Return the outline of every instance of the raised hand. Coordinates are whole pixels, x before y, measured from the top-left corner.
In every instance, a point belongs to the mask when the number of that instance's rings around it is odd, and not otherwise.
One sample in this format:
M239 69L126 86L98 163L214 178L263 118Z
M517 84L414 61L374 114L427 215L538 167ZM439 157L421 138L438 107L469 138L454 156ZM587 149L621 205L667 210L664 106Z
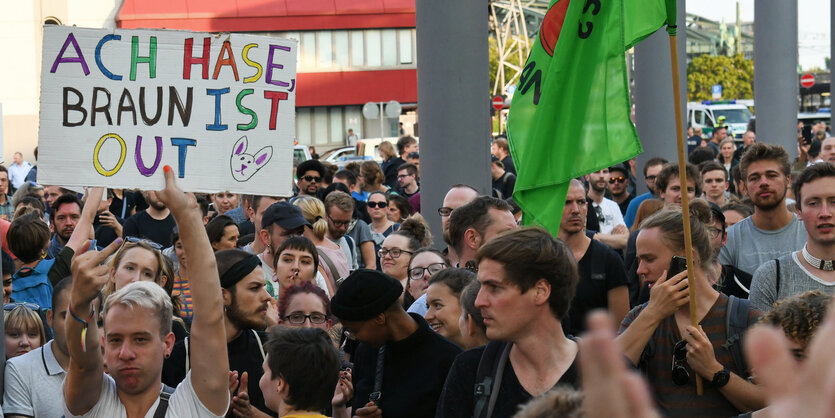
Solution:
M178 214L183 213L188 210L198 210L196 199L192 193L184 193L177 185L175 179L175 175L171 167L166 165L164 166L165 188L155 192L158 199L173 213Z
M79 309L83 306L88 306L97 296L110 278L110 267L102 263L119 248L122 242L122 239L117 239L101 251L97 251L89 250L90 242L86 240L79 250L72 258L71 269L73 280L71 299L71 305Z

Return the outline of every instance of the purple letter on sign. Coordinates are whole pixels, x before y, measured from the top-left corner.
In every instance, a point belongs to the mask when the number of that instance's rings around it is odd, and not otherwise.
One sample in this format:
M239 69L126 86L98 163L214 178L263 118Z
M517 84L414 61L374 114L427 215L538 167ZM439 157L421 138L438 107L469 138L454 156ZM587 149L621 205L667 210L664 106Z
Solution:
M79 62L82 66L83 71L85 75L89 75L90 72L85 61L82 53L73 33L70 33L64 43L51 68L50 73L55 73L59 64L67 62ZM63 56L70 43L72 43L77 55L76 57L65 57Z
M160 163L161 159L161 154L162 142L161 137L155 135L156 149L156 155L154 163L149 169L144 164L141 153L142 136L137 136L137 141L135 151L135 159L138 170L144 176L149 177L154 174Z
M283 65L273 63L274 51L278 49L290 52L290 47L283 46L277 45L270 45L268 56L266 82L272 84L284 87L288 87L289 83L284 82L272 79L272 72L273 68L281 69L284 68Z

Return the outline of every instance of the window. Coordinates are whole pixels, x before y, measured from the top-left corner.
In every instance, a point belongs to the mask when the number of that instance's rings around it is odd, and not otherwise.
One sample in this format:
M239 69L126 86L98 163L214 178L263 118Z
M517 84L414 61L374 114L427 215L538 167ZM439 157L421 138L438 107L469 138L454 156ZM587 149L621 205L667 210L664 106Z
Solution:
M413 62L412 55L412 29L399 29L399 60L400 64L410 64Z
M301 63L300 67L310 68L315 66L316 62L316 45L315 43L316 39L315 32L304 32L301 36Z
M320 31L317 33L317 37L318 67L330 67L333 62L332 39L332 31Z
M398 58L397 53L397 31L393 29L382 30L382 62L383 66L396 66Z
M326 144L329 142L328 127L328 108L324 107L315 107L313 110L313 139L312 144L317 145Z
M349 67L350 63L349 58L350 60L349 37L349 33L346 31L337 31L333 33L334 39L334 54L335 64L339 67Z
M356 66L365 66L364 53L364 37L362 31L350 31L351 43L351 65Z
M310 108L296 108L296 140L301 144L312 144L311 131L311 115Z
M381 60L382 56L381 51L381 34L380 30L369 30L365 32L366 38L366 64L369 66L373 66L377 67L381 66Z
M342 108L340 107L331 107L330 110L330 135L329 140L333 143L341 143L343 140L343 131L347 132L348 131L343 129Z

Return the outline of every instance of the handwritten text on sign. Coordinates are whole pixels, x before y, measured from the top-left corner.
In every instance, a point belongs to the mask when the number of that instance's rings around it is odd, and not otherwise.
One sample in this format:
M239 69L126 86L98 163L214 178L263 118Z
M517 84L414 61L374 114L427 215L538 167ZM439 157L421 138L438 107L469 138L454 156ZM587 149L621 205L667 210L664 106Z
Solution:
M161 30L106 30L47 25L44 31L39 143L39 181L45 184L72 186L106 186L120 188L158 189L162 187L162 166L170 165L178 175L178 182L184 190L204 192L228 191L253 194L290 195L294 130L297 41L277 38L234 34L214 34Z

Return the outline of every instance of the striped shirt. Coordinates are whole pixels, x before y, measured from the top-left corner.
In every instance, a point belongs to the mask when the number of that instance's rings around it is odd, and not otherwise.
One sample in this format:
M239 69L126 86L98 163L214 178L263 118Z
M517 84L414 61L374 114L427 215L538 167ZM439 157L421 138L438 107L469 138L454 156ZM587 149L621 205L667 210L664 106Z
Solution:
M672 379L673 351L675 344L682 339L673 314L663 320L656 329L651 338L655 350L650 350L650 343L643 351L639 365L649 382L651 392L663 416L734 416L740 413L721 393L718 389L711 387L709 378L704 383L704 396L697 396L696 391L695 373L689 366L685 365L690 376L688 384L681 386L676 385ZM722 347L726 342L726 315L729 298L721 293L717 300L700 323L703 329L712 343L717 361L737 375L748 377L748 372L735 364L731 350ZM647 305L646 303L632 309L622 322L619 333L624 331ZM748 324L754 324L762 313L751 309L748 316Z
M190 323L193 317L193 301L188 280L185 278L180 277L179 273L178 273L173 285L172 293L175 295L180 295L181 303L179 309L179 314L186 322Z

